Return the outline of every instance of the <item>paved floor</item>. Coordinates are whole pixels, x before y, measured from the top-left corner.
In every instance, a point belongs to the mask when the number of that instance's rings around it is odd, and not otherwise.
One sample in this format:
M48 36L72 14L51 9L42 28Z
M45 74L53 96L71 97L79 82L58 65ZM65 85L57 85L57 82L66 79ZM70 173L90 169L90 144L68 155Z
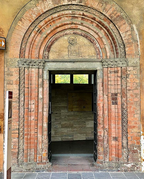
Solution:
M144 179L144 173L138 172L114 172L106 172L98 170L97 171L94 165L93 157L89 156L83 156L79 157L75 156L54 156L52 160L52 166L49 168L47 172L40 172L42 171L36 172L19 173L13 172L12 174L12 178L10 179ZM0 175L0 179L3 179L2 174L1 172Z
M52 165L48 170L48 172L67 172L71 171L69 172L76 171L74 172L79 171L96 171L96 168L94 164L93 156L82 156L84 155L80 156L71 155L69 156L53 156L52 159Z
M144 179L144 173L138 173L132 172L128 173L116 172L81 172L73 173L75 172L70 172L56 173L51 172L47 173L12 173L12 179Z
M138 172L128 172L124 173L120 172L57 172L51 172L39 173L41 172L33 173L17 173L13 172L11 176L12 176L11 179L144 179L144 173ZM1 172L0 175L0 179L3 179L3 176Z

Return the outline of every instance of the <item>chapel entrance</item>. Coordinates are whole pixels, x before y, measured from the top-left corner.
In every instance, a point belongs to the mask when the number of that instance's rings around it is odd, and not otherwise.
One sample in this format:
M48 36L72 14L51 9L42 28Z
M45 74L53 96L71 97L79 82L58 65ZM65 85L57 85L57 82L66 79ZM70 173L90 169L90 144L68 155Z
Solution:
M94 156L95 162L97 158L96 144L97 146L97 122L96 115L97 117L96 108L96 99L97 95L96 84L96 71L52 71L50 72L49 89L49 123L48 127L49 131L48 137L49 139L49 156L50 162L53 157L60 156L90 156L90 157Z

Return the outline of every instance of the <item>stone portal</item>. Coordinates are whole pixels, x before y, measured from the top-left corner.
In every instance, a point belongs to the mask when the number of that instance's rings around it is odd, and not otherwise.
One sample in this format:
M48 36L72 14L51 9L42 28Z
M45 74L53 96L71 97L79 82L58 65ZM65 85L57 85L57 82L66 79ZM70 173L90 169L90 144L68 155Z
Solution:
M80 70L87 71L97 71L96 84L93 92L97 93L97 97L94 102L95 105L94 110L95 115L94 122L98 124L94 126L94 141L98 140L95 146L95 151L96 166L101 169L132 170L141 170L140 143L140 112L139 57L138 42L136 34L129 18L113 1L109 1L85 0L74 0L73 2L52 0L48 1L38 0L39 1L31 0L20 12L13 23L7 39L10 45L5 56L5 90L13 91L12 124L12 171L18 170L23 171L42 169L48 170L50 163L48 155L48 147L51 140L48 134L50 131L48 127L50 122L47 115L50 114L50 90L49 81L51 81L49 73L56 70L63 71L69 70L74 71ZM69 111L74 109L68 104ZM84 134L79 137L86 138ZM88 124L84 126L88 129ZM68 100L73 100L69 97Z

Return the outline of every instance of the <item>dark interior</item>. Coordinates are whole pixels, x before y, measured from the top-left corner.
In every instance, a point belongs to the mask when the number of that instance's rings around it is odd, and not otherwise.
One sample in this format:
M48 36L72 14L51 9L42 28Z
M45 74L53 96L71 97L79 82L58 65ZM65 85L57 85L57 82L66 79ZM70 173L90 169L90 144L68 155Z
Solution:
M55 131L55 132L57 136L56 137L61 139L56 140L55 137L53 141L53 137L52 135L51 146L51 150L52 154L93 154L94 148L94 128L92 125L91 128L90 128L84 125L84 123L89 122L88 120L92 120L91 121L94 126L93 105L93 85L91 80L91 76L90 76L88 84L54 84L52 81L51 88L52 96L51 100L52 106L52 127L57 125L58 127ZM77 128L75 133L77 133L82 136L85 135L85 139L80 139L76 137L72 139L67 140L67 137L72 137L71 130L75 128ZM64 119L66 120L68 117L68 122L65 123L65 120L62 124L58 124L57 121L61 121ZM89 131L90 135L90 136L87 135L87 131ZM81 117L83 119L83 123L80 120ZM72 121L76 122L73 126ZM53 74L53 78L55 78L54 73ZM67 132L65 132L65 129L67 129ZM72 94L72 97L69 96ZM75 125L79 125L80 126L75 126ZM69 120L69 116L71 117ZM74 102L77 101L79 102Z
M52 152L52 154L93 154L93 140L85 140L83 141L63 141L55 142L53 141L51 146Z

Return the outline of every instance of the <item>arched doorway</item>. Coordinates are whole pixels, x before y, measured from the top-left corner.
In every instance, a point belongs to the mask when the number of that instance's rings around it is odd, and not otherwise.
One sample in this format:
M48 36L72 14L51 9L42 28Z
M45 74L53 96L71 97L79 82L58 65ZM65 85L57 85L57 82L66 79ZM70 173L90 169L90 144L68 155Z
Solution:
M6 72L5 86L7 90L13 90L14 97L13 102L13 130L18 136L12 138L12 154L13 171L16 169L29 170L29 166L35 169L40 167L47 169L50 164L48 158L48 144L50 140L48 137L49 130L47 130L48 123L49 101L49 71L53 71L58 70L62 71L69 70L92 70L97 71L97 83L96 90L98 91L97 98L97 111L98 111L95 137L97 141L96 146L96 154L97 156L96 165L100 165L102 168L114 166L116 168L122 168L128 166L132 161L134 169L140 168L140 144L133 143L133 139L128 136L140 136L139 117L140 113L140 109L137 101L132 101L134 95L139 96L138 46L137 37L131 22L124 12L112 1L102 1L103 3L94 0L84 1L75 0L73 3L68 1L40 1L32 1L23 8L16 18L12 26L8 36L9 46L5 58L5 72L11 71L13 75L8 77ZM136 130L131 130L133 125L129 122L132 120L137 123Z

